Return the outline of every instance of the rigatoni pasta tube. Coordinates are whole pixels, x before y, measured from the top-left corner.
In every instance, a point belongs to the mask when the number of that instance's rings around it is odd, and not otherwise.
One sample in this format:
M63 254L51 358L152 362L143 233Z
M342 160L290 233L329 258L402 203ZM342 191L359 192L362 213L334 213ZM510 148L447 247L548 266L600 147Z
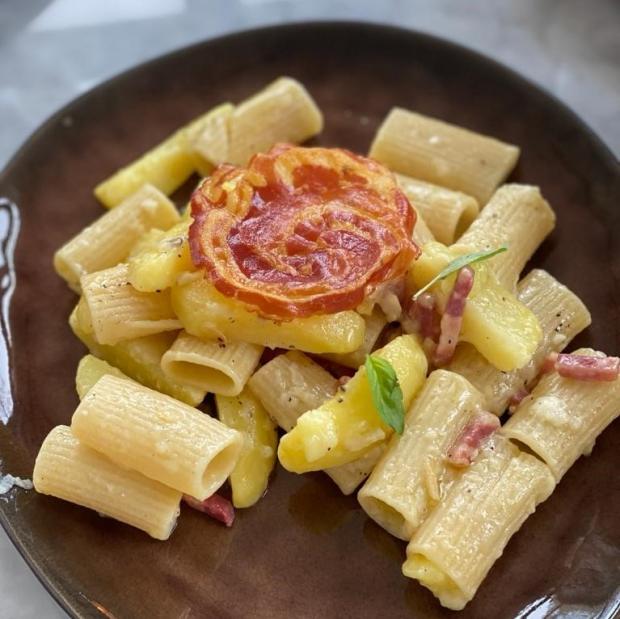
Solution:
M325 353L329 352L342 353L352 352L361 346L364 337L365 325L363 318L354 311L346 311L278 322L264 318L246 308L243 304L218 292L200 273L192 274L184 281L180 280L172 289L172 307L187 332L199 338L210 339L220 337L233 340L239 340L272 348L292 348L315 353Z
M182 331L168 351L162 357L161 366L166 375L173 380L202 389L208 392L229 396L236 396L240 393L259 362L263 350L262 346L240 342L217 340L205 340L197 338Z
M501 431L504 435L525 445L548 465L558 482L579 457L590 453L598 436L620 413L620 378L610 382L583 381L561 377L556 371L543 376L530 395L520 405ZM592 349L580 349L574 352L579 355L600 355Z
M123 263L114 267L83 276L81 282L85 310L87 309L95 338L101 344L113 345L121 341L145 336L161 332L181 329L181 324L174 314L168 290L152 293L145 293L135 290L128 281L128 265Z
M474 462L451 487L447 495L428 517L413 536L407 548L407 559L403 566L403 575L416 579L437 597L442 605L453 610L461 610L473 597L489 570L502 553L509 540L535 508L551 494L555 485L554 479L546 465L533 456L523 453L501 436L496 436L481 452Z
M554 211L542 196L539 187L516 184L508 184L499 188L490 201L459 240L459 245L465 245L477 251L490 250L506 244L508 250L496 256L489 264L500 283L510 291L514 289L520 274L526 264L538 247L554 228L556 219Z
M165 395L132 382L105 374L85 396L72 417L72 431L80 441L102 453L121 466L136 470L145 475L200 500L207 498L221 486L235 466L242 446L242 438L240 434L202 412Z
M389 442L387 450L358 494L358 499L362 507L371 518L393 535L407 541L445 493L445 488L457 471L446 462L448 452L472 414L484 406L482 395L464 378L452 372L437 370L430 374L424 386L408 411L402 436L394 435Z
M97 186L94 191L95 195L106 207L111 208L116 206L145 183L149 183L153 185L166 195L170 195L190 177L195 167L195 159L188 141L188 136L193 135L198 131L203 123L209 124L212 118L212 110L183 127L159 144L128 165L122 168Z
M426 223L418 210L412 205L416 214L416 220L412 236L413 241L418 247L422 248L427 242L434 241L435 237Z
M541 327L542 338L530 361L522 368L508 372L502 372L489 363L472 345L465 343L459 345L450 364L449 369L460 374L469 380L485 397L485 409L497 415L501 415L507 407L512 397L521 390L528 390L537 377L545 357L550 353L562 351L573 338L590 324L592 318L580 298L545 271L535 269L519 282L517 289L517 299L535 315Z
M307 411L317 408L337 393L339 383L333 376L307 356L297 351L291 351L276 357L261 367L249 380L248 387L256 395L272 418L282 428L286 431L292 430L300 416ZM345 495L351 494L369 474L384 451L385 445L379 445L358 459L346 464L328 469L324 471L336 484Z
M396 176L398 183L413 206L422 216L424 224L430 229L436 240L447 245L454 243L475 219L479 211L479 206L476 199L460 192L454 191L402 175L398 174Z
M111 267L126 259L134 243L145 233L154 228L166 230L179 221L180 217L173 203L154 187L149 185L145 185L135 193L126 198L117 208L103 215L60 248L54 255L54 266L56 271L75 290L80 290L80 276Z
M384 442L392 433L392 429L382 419L374 406L365 367L362 366L344 387L343 391L317 408L305 413L299 418L295 427L281 439L278 452L281 464L288 470L299 473L339 466L355 460L372 448ZM403 402L406 410L426 378L427 364L426 357L416 338L410 335L404 335L394 339L383 348L373 354L388 361L393 367L403 393Z
M264 152L279 142L300 143L317 134L322 130L323 124L322 114L310 95L301 83L289 77L282 77L269 84L266 88L237 106L229 119L229 145L226 161L238 165L245 165L250 157L258 152Z
M238 461L230 475L233 503L235 507L246 508L256 503L266 491L269 477L275 463L278 437L275 424L256 397L247 389L233 397L217 395L215 399L219 419L226 425L240 432L243 437L243 446Z
M171 346L175 338L175 333L168 332L120 342L113 346L99 344L91 332L81 322L78 317L78 310L83 304L82 298L72 313L69 319L69 324L73 332L93 354L119 369L131 378L146 386L169 395L192 406L196 406L204 400L206 394L204 389L200 389L183 384L168 378L161 368L161 360L163 355Z
M230 120L235 107L229 102L218 106L212 110L196 125L187 130L187 140L194 167L201 176L208 176L216 166L227 161L229 146L229 132Z
M35 462L33 477L34 486L37 492L65 500L94 510L99 513L143 530L155 539L167 540L174 529L180 509L181 493L141 474L118 466L102 454L80 443L67 426L58 426L51 431L42 444Z
M495 189L508 175L515 165L519 155L518 147L466 129L401 108L393 108L380 127L371 146L369 155L396 172L473 196L481 204L485 204Z

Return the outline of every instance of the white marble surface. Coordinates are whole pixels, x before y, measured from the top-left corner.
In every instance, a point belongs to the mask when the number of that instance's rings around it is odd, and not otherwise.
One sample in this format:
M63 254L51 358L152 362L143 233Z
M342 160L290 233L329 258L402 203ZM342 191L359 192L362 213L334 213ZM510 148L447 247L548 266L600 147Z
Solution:
M437 34L474 48L504 62L550 90L582 116L616 154L620 153L620 3L616 0L466 0L215 0L202 2L198 0L3 0L0 4L0 168L35 127L60 106L109 76L144 60L186 44L231 31L267 24L316 19L354 19L390 23ZM2 530L0 534L0 617L15 619L66 617L31 573Z

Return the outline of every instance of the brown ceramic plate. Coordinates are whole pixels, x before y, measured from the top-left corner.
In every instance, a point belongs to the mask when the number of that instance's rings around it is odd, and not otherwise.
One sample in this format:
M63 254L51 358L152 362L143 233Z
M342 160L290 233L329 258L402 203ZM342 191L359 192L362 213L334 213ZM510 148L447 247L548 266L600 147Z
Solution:
M534 260L580 294L592 311L594 324L577 342L618 354L620 172L617 161L579 120L556 100L503 67L468 50L425 35L380 26L340 23L284 26L241 33L196 45L140 66L96 88L55 115L21 149L0 178L2 245L2 336L0 351L0 464L3 471L29 477L40 442L53 426L68 422L77 402L74 385L76 363L85 350L70 332L66 320L76 299L52 270L53 251L103 211L91 194L94 185L193 117L223 100L239 101L283 73L300 79L316 98L325 115L325 130L317 142L366 152L376 128L391 107L399 104L521 145L523 153L513 180L537 184L558 212L558 227ZM240 512L231 531L196 513L185 511L169 543L154 542L143 533L62 501L19 491L0 503L0 520L31 567L62 606L73 616L132 618L444 617L449 615L426 590L400 575L405 546L367 519L353 497L343 498L328 479L319 474L295 476L278 468L265 497L254 508ZM581 459L515 537L461 617L499 619L519 616L612 617L620 606L620 495L617 471L620 425L616 423L602 434L591 457Z

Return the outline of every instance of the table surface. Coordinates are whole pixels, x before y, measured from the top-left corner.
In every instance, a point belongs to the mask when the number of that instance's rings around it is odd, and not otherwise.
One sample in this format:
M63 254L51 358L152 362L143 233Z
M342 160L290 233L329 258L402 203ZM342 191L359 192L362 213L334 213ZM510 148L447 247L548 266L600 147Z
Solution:
M599 0L591 3L578 0L497 0L492 3L485 0L328 0L188 0L105 0L31 0L0 3L0 169L30 133L55 110L101 81L137 63L185 45L236 30L291 21L341 19L390 23L434 34L464 44L497 59L547 88L577 112L617 156L620 152L620 3L615 0ZM1 616L17 619L66 617L32 574L4 533L0 530L0 582Z

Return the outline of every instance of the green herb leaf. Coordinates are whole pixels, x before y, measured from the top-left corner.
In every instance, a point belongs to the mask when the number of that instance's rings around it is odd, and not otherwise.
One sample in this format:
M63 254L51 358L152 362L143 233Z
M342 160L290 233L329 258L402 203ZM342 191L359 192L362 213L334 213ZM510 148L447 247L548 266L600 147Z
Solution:
M395 370L387 360L374 356L366 356L365 366L371 391L373 404L383 421L401 435L404 429L404 418L405 414L402 391Z
M461 256L451 261L444 269L422 288L413 295L414 302L422 294L435 284L464 267L474 263L483 261L493 257L496 255L507 251L508 247L504 245L496 249L472 253Z

